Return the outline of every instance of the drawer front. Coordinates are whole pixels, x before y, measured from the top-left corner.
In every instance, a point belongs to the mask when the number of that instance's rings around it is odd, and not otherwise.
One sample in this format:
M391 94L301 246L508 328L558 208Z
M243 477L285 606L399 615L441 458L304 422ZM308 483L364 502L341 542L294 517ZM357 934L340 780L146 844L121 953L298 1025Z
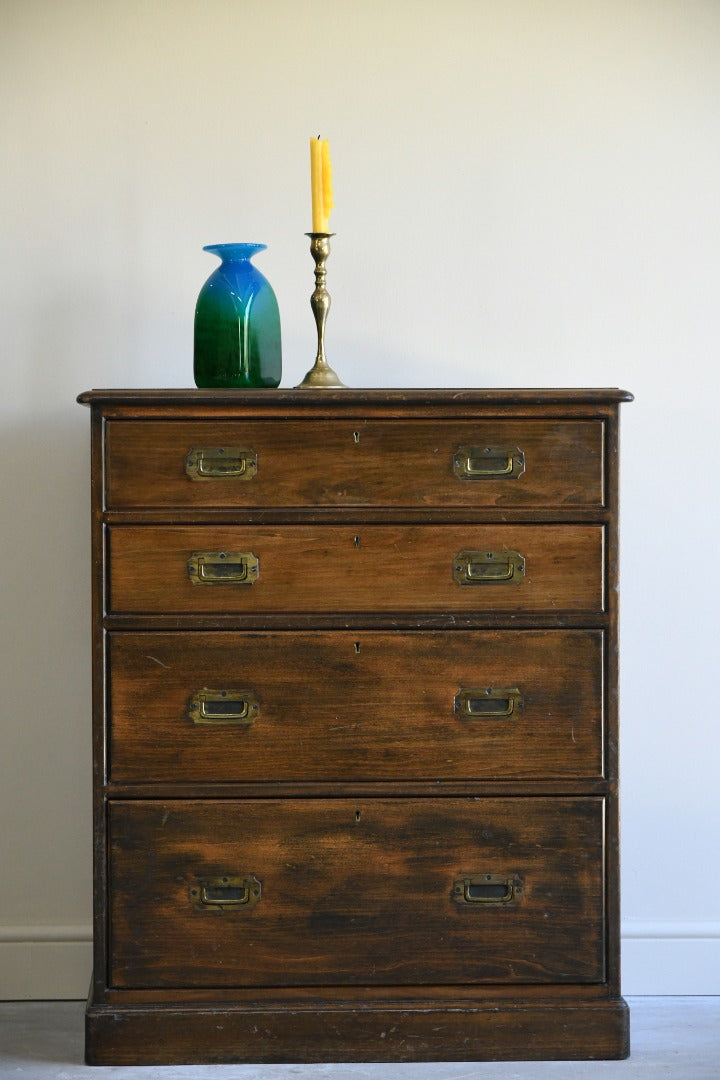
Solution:
M496 420L394 421L315 419L304 420L166 421L109 421L106 434L107 504L110 509L153 507L266 507L303 506L507 507L598 506L603 504L603 425L601 421Z
M593 983L604 979L603 802L601 798L516 798L501 799L299 800L116 802L110 805L110 968L112 985L119 988L516 983Z
M450 633L303 632L251 633L110 633L108 643L110 663L110 772L115 782L349 781L447 779L543 779L602 777L602 631L461 631Z
M601 612L603 608L603 527L599 525L369 526L317 526L212 526L117 526L110 529L110 611L120 613L232 613L435 612Z

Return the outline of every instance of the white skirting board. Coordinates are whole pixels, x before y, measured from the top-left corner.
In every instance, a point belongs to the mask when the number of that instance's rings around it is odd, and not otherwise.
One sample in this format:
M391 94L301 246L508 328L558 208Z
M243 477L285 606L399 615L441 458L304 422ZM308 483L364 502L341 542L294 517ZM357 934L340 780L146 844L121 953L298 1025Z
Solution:
M627 995L720 995L720 923L637 922L628 920L622 927L622 975L623 993ZM86 998L89 986L92 964L91 931L87 926L0 926L0 1000L69 1000Z
M87 926L44 926L0 926L0 1000L61 1000L86 998L89 989L92 966L92 950L91 929Z
M622 923L621 949L622 953L622 988L625 995L720 995L720 923L650 922L628 920Z

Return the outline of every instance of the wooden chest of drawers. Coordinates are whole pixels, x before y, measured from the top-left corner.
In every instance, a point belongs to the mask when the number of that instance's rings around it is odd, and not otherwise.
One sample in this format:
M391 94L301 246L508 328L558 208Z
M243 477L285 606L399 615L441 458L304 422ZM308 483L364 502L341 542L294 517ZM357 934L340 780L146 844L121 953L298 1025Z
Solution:
M86 1060L96 1064L625 1057L628 1051L628 1013L619 988L617 749L617 423L622 391L275 391L92 391L78 399L92 408L95 847L95 967L87 1015Z

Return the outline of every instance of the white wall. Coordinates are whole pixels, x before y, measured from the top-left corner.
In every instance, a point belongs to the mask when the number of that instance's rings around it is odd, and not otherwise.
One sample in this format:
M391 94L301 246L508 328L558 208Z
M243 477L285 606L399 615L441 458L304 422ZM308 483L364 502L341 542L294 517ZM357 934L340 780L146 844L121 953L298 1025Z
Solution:
M89 978L90 863L88 414L73 403L76 393L92 386L187 386L192 384L192 320L196 294L214 264L201 245L228 240L264 240L270 248L256 261L274 284L282 310L286 385L294 385L313 361L307 137L318 132L331 138L336 188L327 355L347 383L356 386L623 386L638 396L623 412L622 650L624 930L627 992L720 993L720 896L717 668L717 421L720 259L720 5L714 0L332 0L4 0L0 32L2 455L2 741L0 753L0 996L84 996Z

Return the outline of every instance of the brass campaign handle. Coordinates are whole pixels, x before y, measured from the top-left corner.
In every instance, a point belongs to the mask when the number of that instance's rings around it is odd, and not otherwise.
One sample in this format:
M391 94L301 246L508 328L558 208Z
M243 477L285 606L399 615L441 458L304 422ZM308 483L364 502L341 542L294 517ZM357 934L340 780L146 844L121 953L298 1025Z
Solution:
M474 551L460 551L455 558L453 566L453 577L459 585L508 584L519 584L525 575L525 557L514 551L492 551L488 552Z
M456 451L453 457L453 470L455 475L463 479L477 480L511 478L520 476L525 470L525 456L523 451L518 448L463 446Z
M506 905L511 904L519 900L522 892L522 879L517 875L510 875L487 873L483 873L460 877L453 882L452 896L455 901L462 904L489 904Z
M468 719L511 719L523 711L524 703L522 694L518 688L487 688L485 689L461 689L455 697L455 713L461 717Z
M188 558L187 569L188 576L194 585L215 585L228 584L253 585L259 573L259 559L251 552L195 552Z
M193 694L189 702L188 715L194 724L209 725L237 726L250 727L259 716L259 703L255 694L249 691L215 690L204 689Z
M229 875L201 880L190 888L191 901L198 907L215 908L251 908L261 899L262 887L261 883L252 873L242 875Z
M257 472L257 454L254 450L238 447L202 447L192 449L186 454L185 465L186 474L194 481L221 479L251 480Z

